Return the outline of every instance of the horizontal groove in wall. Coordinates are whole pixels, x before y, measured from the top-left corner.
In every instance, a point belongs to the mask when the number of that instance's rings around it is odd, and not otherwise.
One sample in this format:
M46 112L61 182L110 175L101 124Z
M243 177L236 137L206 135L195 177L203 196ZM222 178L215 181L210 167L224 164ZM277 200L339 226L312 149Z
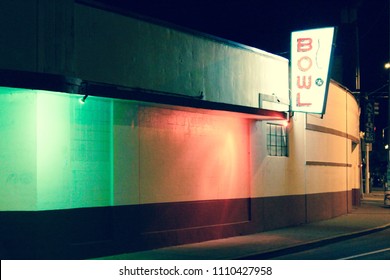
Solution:
M306 165L313 166L323 166L340 167L352 167L352 164L342 163L330 162L312 161L306 161Z
M360 143L359 138L341 131L335 129L329 128L322 126L311 124L308 123L306 126L306 129L309 130L323 133L330 134L346 138L351 140L355 143Z

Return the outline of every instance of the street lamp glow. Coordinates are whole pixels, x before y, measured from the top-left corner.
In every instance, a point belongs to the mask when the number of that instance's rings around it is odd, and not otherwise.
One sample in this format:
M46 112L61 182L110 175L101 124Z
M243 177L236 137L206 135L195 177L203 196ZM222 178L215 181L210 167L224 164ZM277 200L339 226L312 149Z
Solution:
M385 63L384 67L386 68L384 69L390 69L390 62L386 62L388 63Z

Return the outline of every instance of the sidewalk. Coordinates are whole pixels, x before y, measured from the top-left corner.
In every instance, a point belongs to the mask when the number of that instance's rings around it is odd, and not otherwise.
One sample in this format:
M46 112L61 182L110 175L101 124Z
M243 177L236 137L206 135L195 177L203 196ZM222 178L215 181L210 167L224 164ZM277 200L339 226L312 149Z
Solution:
M229 259L265 259L280 255L299 251L305 248L311 247L312 248L331 243L367 234L388 228L390 228L390 208L384 207L383 200L384 196L383 192L374 192L364 196L360 207L353 209L351 213L328 220L286 228L255 234L228 238L197 243L139 252L131 253L100 258L106 260L206 260Z

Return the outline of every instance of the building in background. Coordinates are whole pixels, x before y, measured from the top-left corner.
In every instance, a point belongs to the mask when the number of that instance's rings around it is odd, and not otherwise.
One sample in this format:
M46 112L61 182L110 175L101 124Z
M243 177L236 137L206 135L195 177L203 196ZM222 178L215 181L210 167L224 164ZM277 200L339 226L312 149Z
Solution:
M0 4L3 14L2 25L7 26L0 35L2 46L0 65L0 123L2 135L0 142L0 250L2 258L43 259L69 259L88 258L246 234L330 218L345 214L360 202L360 177L359 107L351 93L333 80L330 85L326 115L322 116L299 113L289 115L289 63L287 59L243 45L156 22L118 13L79 1L17 1Z

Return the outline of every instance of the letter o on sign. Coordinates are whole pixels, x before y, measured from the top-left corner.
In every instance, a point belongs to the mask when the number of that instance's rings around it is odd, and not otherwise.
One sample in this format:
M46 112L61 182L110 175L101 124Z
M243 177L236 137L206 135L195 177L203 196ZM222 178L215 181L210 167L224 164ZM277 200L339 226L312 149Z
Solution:
M312 65L312 61L310 57L306 56L304 56L298 60L297 65L300 71L304 72L308 71L311 67Z

